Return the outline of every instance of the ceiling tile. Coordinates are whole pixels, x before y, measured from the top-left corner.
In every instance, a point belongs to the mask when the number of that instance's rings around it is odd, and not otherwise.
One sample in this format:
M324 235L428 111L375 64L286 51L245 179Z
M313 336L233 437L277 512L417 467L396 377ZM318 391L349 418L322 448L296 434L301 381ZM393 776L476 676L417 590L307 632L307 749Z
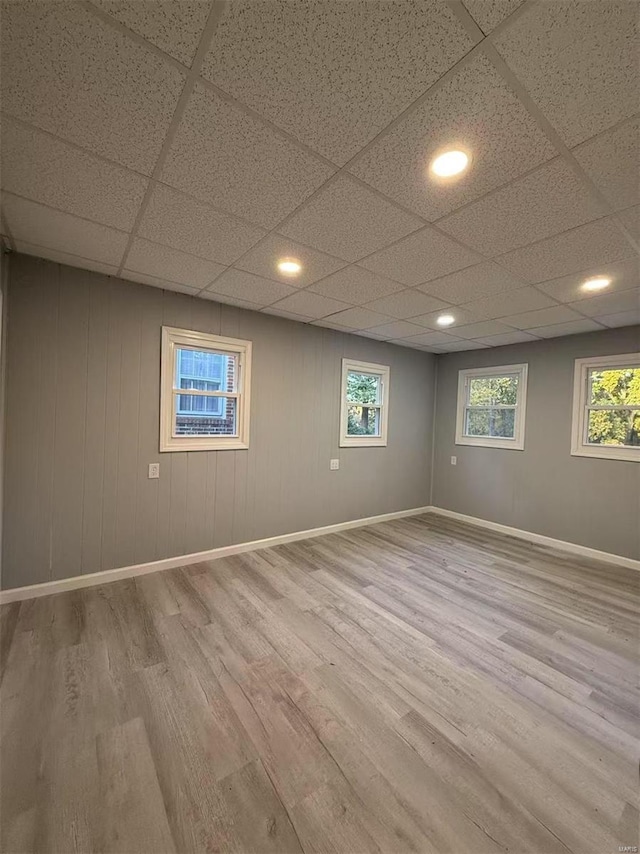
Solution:
M261 311L261 305L252 301L242 299L226 294L219 294L206 290L199 292L198 298L214 301L223 305L227 305L241 308L252 311Z
M235 0L226 7L203 65L203 75L226 91L341 166L473 47L473 42L446 4L419 0L412 2L291 3L284 0L249 2Z
M509 290L521 288L526 283L492 261L471 266L453 273L418 286L419 290L454 304L459 304Z
M423 223L418 218L401 210L375 193L345 175L341 175L307 203L279 230L293 239L349 261L355 261L387 245L420 227Z
M512 331L509 326L506 320L504 324L494 321L485 321L457 327L455 329L455 335L460 338L469 339L484 338L493 335L505 334Z
M466 351L478 349L485 349L487 346L476 340L464 340L462 341L456 341L450 344L438 345L438 350L442 352L451 352Z
M262 229L247 224L227 214L219 212L164 185L156 185L139 227L138 234L158 243L223 264L231 264L266 234Z
M542 282L584 269L634 257L634 251L628 243L613 218L606 218L581 226L562 234L551 237L501 256L496 260L514 273L533 282Z
M511 331L506 333L485 337L481 337L476 340L491 347L505 346L513 344L530 342L536 340L535 336L522 331Z
M578 320L579 315L566 306L555 306L503 317L503 322L519 329L531 329L535 327L548 326L554 324L558 324Z
M546 116L560 133L567 144L573 146L636 112L639 77L637 30L638 22L637 3L626 0L608 0L604 2L577 2L546 2L529 4L529 9L495 37L495 45Z
M344 261L297 243L277 234L270 234L235 263L238 268L300 288L304 287L345 266ZM286 258L291 258L301 262L302 271L296 277L283 275L278 269L277 262Z
M358 331L349 327L333 322L333 316L327 317L312 321L312 325L335 330L336 331L348 334L354 333Z
M12 235L16 240L23 241L61 252L86 258L99 263L118 266L128 241L128 235L123 232L67 214L9 194L2 194L2 208Z
M599 276L605 275L611 278L611 284L607 289L606 294L640 286L640 259L608 264L581 271L570 275L537 284L536 288L546 293L553 298L561 302L572 302L601 295L596 292L586 292L581 290L581 286L586 280Z
M258 306L265 306L296 292L294 288L274 281L262 278L246 272L234 269L228 269L210 285L207 291L216 294L221 298L227 296L250 302Z
M615 328L633 325L640 324L640 307L636 310L623 312L602 316L598 316L596 320L608 327Z
M131 281L179 293L183 293L194 296L198 294L198 289L160 277L149 275L131 270L123 270L121 278Z
M209 0L164 0L151 2L138 0L91 0L95 5L101 8L123 24L184 64L190 66L197 48L200 37L207 21L211 6Z
M461 340L456 337L442 332L435 331L433 332L424 332L406 339L409 342L413 342L418 345L425 346L432 346L439 347L443 344L452 343Z
M85 9L81 3L9 3L3 5L2 28L2 83L4 111L130 168L148 175L153 170L185 80L180 71Z
M269 229L292 211L317 188L332 175L335 170L242 110L200 85L195 86L166 158L161 177L163 182L183 190L204 201L215 200L216 206Z
M548 307L555 305L552 299L531 287L527 287L517 290L490 297L469 302L464 307L478 316L489 319L498 318Z
M469 12L485 34L489 33L503 20L511 14L522 4L523 0L464 0L464 4Z
M640 203L640 118L636 117L589 140L573 150L573 154L596 186L616 211Z
M309 323L313 318L309 316L306 316L282 310L276 307L268 307L261 310L262 313L280 317L302 323Z
M337 325L354 329L365 329L381 325L392 320L389 316L378 312L369 310L366 308L357 307L359 308L350 308L332 315L330 320Z
M581 313L590 317L597 317L626 312L636 312L640 306L640 288L636 288L615 293L605 294L587 299L578 301L570 304L570 307Z
M204 288L215 278L224 271L225 267L208 260L192 256L168 247L140 239L135 239L125 262L127 270L141 273L179 283L198 290Z
M392 322L375 327L370 330L375 335L386 338L406 338L412 336L418 335L423 333L423 328L415 324L400 320Z
M640 240L640 206L634 206L618 213L618 217L622 223L628 230L634 238Z
M110 265L62 252L49 248L40 246L21 240L14 240L16 251L24 254L31 255L46 259L54 262L76 267L109 275L116 275L118 270L119 264Z
M536 165L555 156L556 151L512 91L485 57L479 53L462 64L459 71L441 85L399 123L387 132L349 166L349 170L387 195L432 221L516 177ZM428 174L428 165L437 152L458 145L472 153L472 165L462 181L437 182Z
M300 291L279 301L276 307L293 313L303 315L317 319L333 314L346 308L346 304L337 300L331 299L306 291Z
M329 297L334 297L356 305L362 304L383 296L403 290L403 285L384 277L378 276L367 270L355 265L351 265L331 275L314 285L310 290Z
M603 330L601 325L589 319L582 318L574 321L552 325L532 329L532 332L541 338L546 338L559 337L593 331Z
M96 157L38 130L17 123L7 117L2 118L2 185L5 190L24 197L97 222L126 230L132 227L148 183L146 178Z
M352 333L360 337L365 337L380 341L388 341L387 337L383 334L380 334L371 329L366 330L354 330Z
M373 271L409 285L414 286L435 278L476 263L480 260L475 252L459 245L447 236L427 227L397 243L361 261L361 265Z
M458 306L448 306L444 309L417 316L411 318L412 322L431 329L440 330L444 328L438 322L438 318L445 314L454 316L454 322L446 327L447 330L454 329L458 326L469 324L479 319L471 312L462 309Z
M605 212L593 197L584 182L580 181L564 159L558 158L551 162L444 219L438 223L439 228L487 256L495 256L569 229L602 216Z
M448 308L448 304L415 290L404 290L404 291L380 298L367 304L367 308L396 318L405 319L443 308Z

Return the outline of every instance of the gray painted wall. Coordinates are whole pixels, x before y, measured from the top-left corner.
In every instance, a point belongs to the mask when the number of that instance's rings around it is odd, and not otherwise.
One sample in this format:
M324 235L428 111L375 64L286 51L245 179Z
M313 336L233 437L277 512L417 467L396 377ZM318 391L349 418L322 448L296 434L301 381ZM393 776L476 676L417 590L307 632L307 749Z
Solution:
M447 355L438 358L437 402L432 503L443 508L631 558L640 558L640 465L633 462L573 457L570 452L574 360L578 358L639 351L640 347L640 327L636 326L505 347ZM519 363L529 363L525 450L521 451L455 445L456 402L458 371L466 368ZM457 456L457 466L450 465L451 455Z
M8 352L3 587L8 588L194 552L220 546L428 504L430 497L435 356L226 306L16 254L11 258L8 303ZM160 328L164 324L249 339L254 342L250 450L158 454ZM338 450L341 357L345 356L391 365L389 447ZM160 460L160 480L147 479L147 463ZM329 471L331 457L340 457L340 472Z

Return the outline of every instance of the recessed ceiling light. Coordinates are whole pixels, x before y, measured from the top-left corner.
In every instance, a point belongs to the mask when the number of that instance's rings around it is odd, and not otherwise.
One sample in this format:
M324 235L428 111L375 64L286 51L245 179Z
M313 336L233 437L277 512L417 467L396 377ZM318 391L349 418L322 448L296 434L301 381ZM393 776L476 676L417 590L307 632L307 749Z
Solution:
M455 317L450 314L443 314L438 317L436 321L438 325L443 326L448 326L452 325L455 321Z
M301 263L295 259L287 258L279 261L277 266L279 271L285 275L294 276L301 272L302 267Z
M607 287L611 284L611 280L609 277L599 276L587 280L581 285L582 289L586 291L598 291Z
M431 163L430 169L438 178L449 178L460 174L468 167L469 161L469 155L461 150L451 150L441 154L434 159Z

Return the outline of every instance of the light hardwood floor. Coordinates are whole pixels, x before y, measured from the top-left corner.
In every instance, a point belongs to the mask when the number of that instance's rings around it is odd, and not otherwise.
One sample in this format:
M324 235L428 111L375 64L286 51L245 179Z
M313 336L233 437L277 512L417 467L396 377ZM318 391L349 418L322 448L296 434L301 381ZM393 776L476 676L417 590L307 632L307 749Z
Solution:
M638 844L638 628L640 573L571 556L433 516L410 518L94 588L5 606L2 613L2 851L7 852L345 852L483 852L604 854Z

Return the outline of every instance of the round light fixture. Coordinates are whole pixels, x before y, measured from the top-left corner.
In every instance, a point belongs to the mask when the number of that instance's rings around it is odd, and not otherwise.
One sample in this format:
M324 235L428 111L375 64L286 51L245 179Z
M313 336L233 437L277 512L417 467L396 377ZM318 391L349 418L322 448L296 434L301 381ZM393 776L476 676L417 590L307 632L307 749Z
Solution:
M295 259L287 258L279 261L277 265L279 271L283 274L289 276L294 276L300 273L302 266L300 262Z
M467 169L470 159L468 154L461 150L451 150L438 155L431 163L430 168L433 174L440 178L450 178L458 175Z
M452 325L455 321L455 317L450 314L443 314L438 317L436 321L438 325L443 326L448 326Z
M611 283L611 278L603 276L599 276L586 280L582 285L582 290L589 291L598 291L608 287Z

